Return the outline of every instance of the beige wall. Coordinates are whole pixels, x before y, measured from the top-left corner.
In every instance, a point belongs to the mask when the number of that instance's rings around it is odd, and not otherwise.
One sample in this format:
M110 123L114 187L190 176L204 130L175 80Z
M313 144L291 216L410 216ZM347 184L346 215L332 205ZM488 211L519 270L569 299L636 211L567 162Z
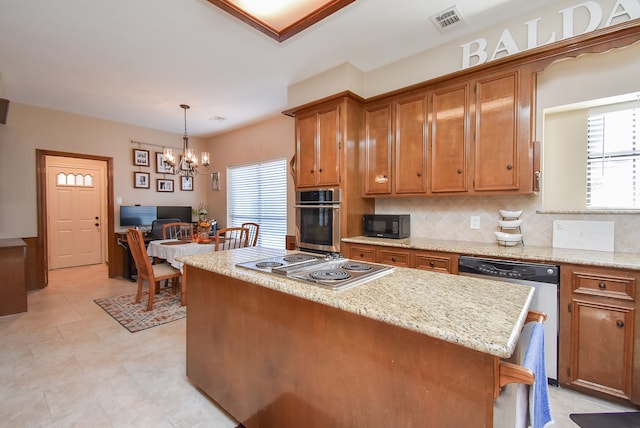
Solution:
M174 193L159 193L155 191L155 179L164 177L155 173L155 151L161 151L162 147L142 146L143 149L150 150L152 167L135 167L132 163L132 140L181 148L182 142L181 135L134 126L15 103L11 103L6 125L0 125L0 238L32 237L37 235L35 149L112 157L114 165L114 197L121 197L124 205L134 204L153 205L189 205L196 206L207 199L208 176L196 177L193 193L180 191L177 178ZM151 173L151 189L133 189L133 172L139 170ZM204 146L204 141L195 138L190 140L192 147L199 149ZM119 229L119 206L115 206L115 229Z
M283 115L279 115L271 119L231 132L214 137L207 141L207 145L212 157L212 169L221 173L221 191L208 191L207 201L210 216L216 219L219 227L225 227L227 223L226 215L227 209L227 179L226 175L227 167L285 158L288 164L294 153L294 119ZM288 192L288 218L287 230L290 235L294 230L294 213L291 208L294 200L294 185L289 173L287 186Z

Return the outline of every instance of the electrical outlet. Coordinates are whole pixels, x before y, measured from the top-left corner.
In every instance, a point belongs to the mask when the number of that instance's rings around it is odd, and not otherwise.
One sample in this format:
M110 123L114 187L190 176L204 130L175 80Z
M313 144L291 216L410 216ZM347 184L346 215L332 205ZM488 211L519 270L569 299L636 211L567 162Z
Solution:
M473 229L480 229L480 217L478 216L471 216L470 223L470 228Z

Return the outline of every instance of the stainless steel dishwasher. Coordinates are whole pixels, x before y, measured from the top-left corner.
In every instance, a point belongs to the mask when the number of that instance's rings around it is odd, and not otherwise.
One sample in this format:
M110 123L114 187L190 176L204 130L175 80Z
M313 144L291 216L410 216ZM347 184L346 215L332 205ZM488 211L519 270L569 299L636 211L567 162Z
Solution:
M470 256L459 256L459 275L470 276L532 286L536 290L530 309L543 312L547 315L547 319L544 323L545 335L545 362L547 375L549 383L557 385L558 356L559 308L559 266L555 265L485 258ZM527 337L523 337L523 341L528 343Z

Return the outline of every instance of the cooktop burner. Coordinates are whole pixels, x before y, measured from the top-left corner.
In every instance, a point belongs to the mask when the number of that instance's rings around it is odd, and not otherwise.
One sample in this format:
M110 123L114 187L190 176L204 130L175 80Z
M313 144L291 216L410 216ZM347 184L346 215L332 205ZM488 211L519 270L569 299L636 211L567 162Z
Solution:
M339 269L324 269L320 270L312 271L309 275L310 278L318 280L343 281L352 277L349 273Z
M342 268L343 269L350 271L360 271L360 272L373 270L372 266L367 264L354 262L350 262L343 265Z
M280 262L274 261L264 261L262 262L258 262L254 265L258 268L271 268L283 266L284 264Z
M293 263L306 261L313 260L317 259L317 257L309 255L299 254L295 254L291 255L288 255L283 257L282 259L287 262Z
M386 265L351 260L342 258L336 254L328 255L300 253L296 253L260 260L236 264L236 266L266 273L279 275L334 291L342 291L392 272L394 268Z

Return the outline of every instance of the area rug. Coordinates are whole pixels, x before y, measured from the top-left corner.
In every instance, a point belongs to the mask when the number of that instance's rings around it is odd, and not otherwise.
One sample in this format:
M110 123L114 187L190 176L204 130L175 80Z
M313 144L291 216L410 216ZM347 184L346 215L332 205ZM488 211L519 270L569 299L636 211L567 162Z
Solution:
M620 412L618 413L596 413L574 414L570 414L570 419L576 423L580 428L640 428L640 412Z
M130 332L133 333L185 318L186 314L186 306L181 306L180 301L181 293L175 295L171 293L170 289L163 289L155 297L152 311L146 311L148 300L148 292L143 292L142 298L140 303L134 303L135 297L135 293L105 298L97 299L93 301L98 305Z

